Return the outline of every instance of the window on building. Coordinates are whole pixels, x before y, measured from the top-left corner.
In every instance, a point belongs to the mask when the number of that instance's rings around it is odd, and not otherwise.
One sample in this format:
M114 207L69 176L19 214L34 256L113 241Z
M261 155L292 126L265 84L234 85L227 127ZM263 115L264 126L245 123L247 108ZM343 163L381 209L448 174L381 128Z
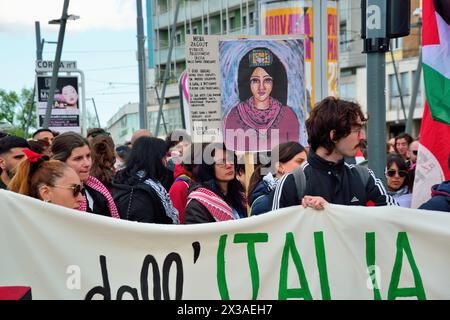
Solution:
M401 91L405 108L408 108L410 104L410 74L411 76L410 72L404 72L400 73L400 79Z
M229 25L231 30L233 30L235 27L235 17L230 17L229 20Z
M418 107L422 106L422 92L421 85L419 84L417 93L416 102L416 107ZM412 70L412 81L413 85L411 87L411 95L414 88L413 89L416 73L415 69L413 72Z
M227 31L227 20L225 19L223 20L222 21L222 25L223 33L225 34Z
M176 36L176 41L175 46L183 45L182 44L182 36L181 31L177 31Z
M340 96L342 99L349 100L355 100L356 98L356 91L355 84L354 82L350 82L348 83L342 83L340 86Z
M244 15L242 18L243 27L245 28L247 25L247 17Z
M204 34L207 34L205 35L209 34L209 31L208 26L209 25L205 24L204 29Z
M391 74L390 73L388 83L389 81L389 90L390 94L389 105L389 109L392 110L399 108L400 104L398 87L396 81L395 74Z
M402 39L404 38L393 38L395 39L391 39L391 42L392 50L397 50L402 48L402 43L403 43Z
M254 24L254 12L249 12L249 24L252 25Z
M198 27L196 26L195 25L192 29L192 34L198 34Z
M341 52L345 52L350 50L350 44L351 38L348 37L347 27L347 23L345 22L341 22L340 27L339 34L340 32L340 43L339 41L340 46L340 50Z

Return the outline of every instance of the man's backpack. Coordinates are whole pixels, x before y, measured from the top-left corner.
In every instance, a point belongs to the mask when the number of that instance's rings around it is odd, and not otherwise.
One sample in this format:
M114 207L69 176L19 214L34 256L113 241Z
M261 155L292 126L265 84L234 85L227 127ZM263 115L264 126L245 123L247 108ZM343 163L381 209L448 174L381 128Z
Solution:
M300 202L303 198L305 194L306 186L306 177L303 170L304 170L304 165L301 165L300 167L296 169L292 172L294 179L297 192L299 201ZM356 170L357 171L364 186L366 186L369 180L370 176L367 167L362 166L358 165L353 165Z

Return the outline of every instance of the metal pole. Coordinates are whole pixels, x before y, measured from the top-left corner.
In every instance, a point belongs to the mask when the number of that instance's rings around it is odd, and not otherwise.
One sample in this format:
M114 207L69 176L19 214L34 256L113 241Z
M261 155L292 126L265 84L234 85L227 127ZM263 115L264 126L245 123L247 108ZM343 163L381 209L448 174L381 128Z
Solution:
M139 85L139 123L140 129L147 129L148 127L147 109L146 92L146 72L145 49L144 50L145 40L143 24L142 4L141 0L136 0L137 10L137 34L138 56Z
M44 128L49 128L50 119L52 111L54 100L54 95L57 83L58 73L60 64L64 38L65 30L68 16L67 12L70 0L64 0L64 4L62 14L60 21L60 27L59 31L57 48L54 62L50 89L48 97L47 106L46 112L43 125Z
M229 15L229 4L228 0L226 0L226 6L225 10L227 11L225 11L226 17L226 34L229 34L230 32Z
M163 120L163 126L166 133L167 133L166 123L164 114L165 113L161 112L162 122ZM160 98L157 86L154 87L156 94L157 100L159 103L160 99ZM181 97L180 95L180 99L181 101Z
M394 70L397 86L400 98L401 106L404 115L404 119L405 121L407 120L405 108L403 100L403 96L398 75L397 66L396 68L395 58L393 53L392 46L390 49L390 53Z
M94 98L91 98L91 99L93 103L95 112L98 125L99 129L101 126L97 110Z
M414 111L416 106L416 101L419 89L421 77L422 65L422 45L420 45L419 48L419 58L414 80L412 95L411 100L406 126L405 132L411 135L412 135L412 128ZM421 38L421 22L420 19L418 24L419 32L419 42Z
M159 108L157 121L155 133L155 136L158 136L161 117L164 102L165 98L165 94L167 83L169 76L169 69L171 58L173 48L177 22L180 3L181 0L177 0L177 2L172 27L172 31L170 40L170 44L168 54L166 66L164 75L164 79L163 84L161 96L159 100ZM167 134L167 130L164 124L165 134Z
M377 177L385 181L384 174L384 168L386 164L386 154L385 150L386 146L385 129L386 121L385 86L385 52L373 52L371 53L367 53L367 85L370 90L367 90L367 107L370 118L368 125L368 133L367 137L369 149L369 166L374 172Z
M37 60L42 60L42 55L44 42L41 40L40 25L39 21L35 21L36 44L36 56ZM34 106L34 102L36 90L36 80L35 78L34 85L32 95L30 101L31 104L27 119L25 131L25 136L26 140L28 138L28 134L29 128L31 124L31 120Z
M366 12L362 12L362 17L366 22L366 39L364 39L364 52L367 53L367 89L367 108L370 119L368 123L368 131L367 138L368 144L369 166L374 172L376 176L386 184L384 169L386 165L386 112L385 89L386 66L385 59L385 53L389 48L389 40L386 36L386 12L387 1L370 0L366 0Z
M420 84L422 67L422 56L421 47L420 49L418 64L415 75L414 79L413 90L411 100L411 102L407 119L405 132L411 135L412 135L412 128L414 111L416 106L416 102Z
M36 54L37 60L42 60L43 45L44 45L43 41L41 40L40 25L39 21L35 21L36 42Z
M322 42L326 42L317 39L327 39L325 34L325 38L323 38L322 27L322 19L321 0L313 0L313 40L313 59L312 63L314 67L313 74L314 86L313 91L314 95L314 99L313 104L320 101L324 98L322 85L323 85L322 77L327 74L323 71L324 62L326 65L326 54L323 58Z
M86 94L85 79L84 72L78 69L73 72L79 73L81 78L82 98L81 100L82 104L82 115L81 124L82 126L81 131L83 136L87 136L87 122L86 124L87 117L86 98Z
M256 35L259 35L260 33L260 11L259 0L255 0L255 19L254 17L255 23L254 21L255 27ZM250 24L249 17L247 17L248 21Z

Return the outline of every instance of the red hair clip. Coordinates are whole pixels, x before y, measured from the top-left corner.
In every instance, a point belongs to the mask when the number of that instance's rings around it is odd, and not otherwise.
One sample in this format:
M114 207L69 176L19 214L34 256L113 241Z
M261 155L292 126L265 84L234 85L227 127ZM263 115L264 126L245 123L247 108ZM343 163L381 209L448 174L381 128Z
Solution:
M26 148L22 150L25 154L28 159L29 162L31 163L35 163L39 161L44 155L36 153L33 151L27 148Z

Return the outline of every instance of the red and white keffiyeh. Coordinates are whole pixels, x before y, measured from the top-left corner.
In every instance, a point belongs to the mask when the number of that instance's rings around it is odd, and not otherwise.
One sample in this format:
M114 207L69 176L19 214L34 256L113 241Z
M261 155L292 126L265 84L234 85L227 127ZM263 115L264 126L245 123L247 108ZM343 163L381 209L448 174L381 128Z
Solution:
M99 192L100 193L107 199L109 211L110 211L111 217L120 219L120 217L117 208L111 195L107 188L96 178L92 176L89 176L87 180L83 184ZM87 209L87 202L86 195L84 195L83 200L80 206L79 210L82 211L86 211Z
M201 187L191 192L188 197L188 202L193 199L199 201L202 205L206 207L216 221L221 221L234 220L235 218L232 211L231 207L222 199L218 195L211 191L205 188Z

